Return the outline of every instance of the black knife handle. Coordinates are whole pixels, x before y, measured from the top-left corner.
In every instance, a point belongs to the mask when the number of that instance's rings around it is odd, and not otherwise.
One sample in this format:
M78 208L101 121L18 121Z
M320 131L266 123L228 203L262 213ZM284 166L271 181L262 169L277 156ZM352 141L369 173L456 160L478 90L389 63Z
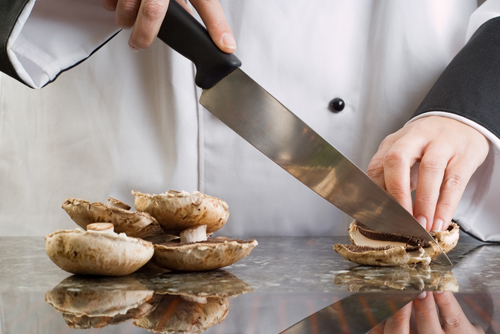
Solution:
M158 34L160 39L180 54L189 59L195 64L197 71L195 78L196 85L204 89L210 88L241 65L241 61L233 54L228 54L220 50L212 40L207 30L175 0L170 0L167 12Z

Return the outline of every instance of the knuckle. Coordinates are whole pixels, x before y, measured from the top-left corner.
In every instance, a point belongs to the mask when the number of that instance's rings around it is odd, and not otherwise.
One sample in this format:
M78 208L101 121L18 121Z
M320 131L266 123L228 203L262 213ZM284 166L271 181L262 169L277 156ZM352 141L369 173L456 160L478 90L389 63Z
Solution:
M370 163L367 169L367 174L372 178L376 178L382 176L384 171L383 166L383 160L379 159L373 159Z
M389 150L385 156L384 162L384 166L390 168L396 168L404 166L405 158L404 152L400 150Z
M151 1L144 3L144 4L141 12L143 17L147 20L151 21L155 21L163 18L163 16L166 11L166 7L164 2L162 1Z
M445 178L444 184L444 188L445 187L452 190L461 190L464 186L464 181L462 176L458 174L453 174Z
M120 4L120 10L123 16L127 17L128 18L135 17L137 12L139 8L139 1L129 0L127 1L122 1Z
M426 195L420 195L415 198L415 204L416 204L424 206L435 205L436 199L430 196Z
M434 173L439 172L443 172L445 167L444 165L439 159L435 158L428 158L426 159L421 161L420 165L420 169L424 172L429 172Z
M445 326L452 328L459 328L462 326L462 322L460 317L458 316L451 316L453 317L448 317L442 320L444 321Z

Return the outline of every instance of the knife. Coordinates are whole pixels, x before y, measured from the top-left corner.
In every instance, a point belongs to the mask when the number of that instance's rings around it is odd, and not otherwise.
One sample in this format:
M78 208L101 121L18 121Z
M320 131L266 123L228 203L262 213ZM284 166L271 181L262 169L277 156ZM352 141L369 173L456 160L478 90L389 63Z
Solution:
M175 0L171 0L164 20L158 34L161 40L194 63L196 67L195 83L203 90L200 100L200 104L260 151L304 184L344 212L375 231L398 233L417 237L429 241L434 241L431 235L391 196L360 169L240 69L241 62L234 54L227 54L218 49L211 39L206 29ZM448 266L452 265L445 253L441 251L435 261Z
M349 334L366 333L391 316L422 293L421 291L385 291L383 292L358 292L326 307L316 312L281 332L279 334L328 334L332 333Z

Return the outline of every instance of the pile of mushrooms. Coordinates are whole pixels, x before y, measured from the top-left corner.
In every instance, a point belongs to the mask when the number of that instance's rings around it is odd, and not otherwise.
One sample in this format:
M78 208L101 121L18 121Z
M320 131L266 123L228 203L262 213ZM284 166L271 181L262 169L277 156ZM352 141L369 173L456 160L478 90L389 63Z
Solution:
M225 267L238 261L250 253L257 244L256 240L247 241L230 239L223 237L207 238L213 233L220 229L227 221L229 214L227 203L217 198L203 194L197 191L191 193L170 190L164 194L151 195L133 191L137 211L130 211L130 206L111 197L106 204L99 202L91 203L85 200L69 198L61 206L77 224L86 230L60 230L45 237L45 244L47 253L53 262L65 271L76 274L119 276L131 274L141 267L160 270L195 271L208 270Z
M446 253L453 249L457 243L459 238L459 227L456 223L452 222L446 231L435 232L431 232L431 234L438 244L424 240L415 237L393 233L384 233L371 230L364 225L354 220L350 225L348 232L352 245L336 244L333 246L335 251L351 262L363 265L380 266L398 266L412 264L428 264L437 257L440 251L439 246Z

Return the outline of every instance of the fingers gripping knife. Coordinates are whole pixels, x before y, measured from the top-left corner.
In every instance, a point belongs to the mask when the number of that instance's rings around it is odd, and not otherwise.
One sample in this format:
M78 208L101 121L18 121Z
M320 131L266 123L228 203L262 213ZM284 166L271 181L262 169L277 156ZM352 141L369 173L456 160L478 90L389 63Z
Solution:
M220 51L212 41L206 29L179 5L175 0L171 0L167 13L158 35L161 40L194 63L197 70L195 81L203 90L200 103L213 114L256 148L307 186L347 214L376 231L391 232L415 236L430 241L434 241L429 233L393 198L362 171L260 86L240 69L241 62L236 56ZM435 261L451 266L450 261L442 251Z

